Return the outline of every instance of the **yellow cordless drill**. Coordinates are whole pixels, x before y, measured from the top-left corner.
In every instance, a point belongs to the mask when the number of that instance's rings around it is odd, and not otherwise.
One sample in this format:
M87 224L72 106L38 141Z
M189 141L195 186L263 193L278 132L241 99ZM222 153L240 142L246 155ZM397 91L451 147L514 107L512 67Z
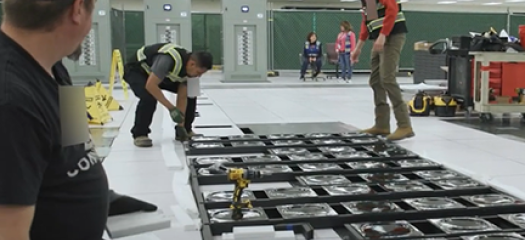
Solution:
M228 180L235 183L232 202L230 206L232 210L232 220L241 220L243 217L243 209L253 208L249 199L242 200L242 195L245 188L247 188L251 180L262 178L264 174L260 171L253 170L249 169L239 168L228 168L220 164L216 164L211 167L216 172L221 172L227 175Z

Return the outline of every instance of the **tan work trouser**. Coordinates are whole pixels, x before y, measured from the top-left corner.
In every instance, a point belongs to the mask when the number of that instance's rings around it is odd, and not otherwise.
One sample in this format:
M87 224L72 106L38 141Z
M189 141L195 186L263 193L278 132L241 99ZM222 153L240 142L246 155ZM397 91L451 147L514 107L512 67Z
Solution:
M404 102L399 85L396 80L397 68L399 64L400 55L406 40L406 33L388 36L386 39L383 51L379 52L372 51L371 56L371 73L369 81L369 84L374 93L375 113L375 127L383 129L390 129L390 112L389 105L387 101L387 94L392 105L393 111L399 128L411 127L411 124L406 103Z

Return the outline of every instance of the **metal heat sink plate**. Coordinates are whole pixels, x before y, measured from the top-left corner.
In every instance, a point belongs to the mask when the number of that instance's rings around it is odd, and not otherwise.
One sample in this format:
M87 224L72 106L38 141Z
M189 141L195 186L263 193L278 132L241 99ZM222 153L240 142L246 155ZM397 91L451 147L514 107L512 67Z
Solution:
M273 199L294 198L301 197L317 197L317 194L310 187L298 186L293 186L295 187L285 188L278 188L268 189L264 190L264 191L268 197L268 198Z
M391 222L380 222L370 223L352 224L351 226L355 229L366 239L384 239L397 238L408 237L423 236L422 232L408 222L406 221L395 221Z
M341 203L349 212L353 214L376 213L393 212L397 212L402 211L402 209L392 202L386 201L360 201L356 202L345 202Z
M243 162L274 162L281 161L281 159L279 156L273 155L263 155L259 156L251 156L243 157L241 158Z
M442 230L446 233L452 234L452 233L475 232L502 230L498 228L498 227L484 219L480 218L472 217L452 217L454 218L434 219L430 219L429 221Z
M304 171L307 172L323 171L336 170L342 170L342 167L337 164L333 163L306 163L304 164L298 164L298 167Z
M293 161L297 161L312 160L319 160L326 159L328 158L321 153L305 153L303 154L298 154L288 155L288 158Z
M272 135L267 135L267 138L270 139L286 139L297 138L297 135L291 134L270 134Z
M471 202L480 207L497 206L516 204L523 204L513 197L507 195L501 194L487 194L483 195L478 195L462 197L465 199Z
M372 173L368 174L360 174L358 175L369 182L381 182L379 183L386 182L401 181L405 181L409 180L408 178L401 174L395 173Z
M260 141L235 141L230 144L234 147L253 147L262 146L266 146L264 142Z
M332 155L336 158L340 159L345 158L345 159L360 158L369 158L371 157L368 153L359 151L354 151L356 152L348 152L332 153Z
M313 144L324 145L342 144L344 143L344 141L339 139L317 139L315 140L311 140L311 141Z
M402 182L393 182L382 184L382 186L386 189L390 191L396 192L400 192L421 191L433 191L433 189L426 185L420 182L414 181L406 181Z
M469 236L462 236L461 239L464 240L525 240L525 237L522 236L516 233L488 233L490 234L485 234Z
M211 222L221 223L222 222L231 222L236 221L231 219L232 211L232 209L216 209L212 210L208 210ZM268 218L266 214L262 208L253 208L251 209L244 209L242 210L243 214L243 219L240 221L259 220L267 220Z
M285 148L273 148L268 151L272 152L274 154L281 155L285 155L300 154L309 153L309 151L305 148L289 148L283 147Z
M357 150L353 148L348 146L330 146L328 147L319 147L319 150L323 152L328 153L334 154L341 153L355 152Z
M219 141L221 138L218 136L193 136L191 139L191 140L196 141Z
M325 133L307 133L309 134L305 134L303 135L307 138L328 138L333 137L333 134Z
M206 202L232 202L233 198L233 191L216 191L212 192L207 192L203 193L204 198ZM255 200L255 197L252 191L244 190L241 197L242 200Z
M362 161L358 162L347 162L346 164L352 168L353 169L372 169L385 168L389 168L388 164L384 163L385 162L369 161Z
M212 165L216 163L229 163L233 162L231 158L225 157L196 157L198 158L193 158L192 161L200 165Z
M192 147L198 149L203 149L218 148L222 148L225 146L221 143L215 142L207 142L205 143L195 143L191 144Z
M372 138L366 138L354 139L350 139L351 142L355 144L366 144L377 143L381 141L377 138L370 137Z
M322 186L322 187L330 196L351 195L358 195L369 194L373 192L373 191L368 185L359 183L355 183L355 184L342 185Z
M465 177L460 174L449 170L437 170L433 171L417 171L413 173L424 179L429 180L435 180L448 179L463 178Z
M276 141L272 141L271 143L276 146L285 146L300 145L304 145L305 143L304 141L300 140L274 140Z
M397 163L402 167L406 168L413 167L425 167L436 166L440 166L440 164L438 164L429 160L421 159L409 159L405 160L401 160L396 162Z
M445 209L458 208L462 208L466 207L461 204L450 198L442 197L424 197L426 198L421 198L407 199L403 200L411 206L418 210L434 210Z
M364 136L374 137L371 135L366 133L354 132L351 132L347 133L341 133L340 136L345 137L351 138L354 137L366 137Z
M306 204L296 204L276 206L278 211L284 219L299 218L321 217L326 216L334 216L338 213L327 204L325 203L308 203Z
M249 140L260 139L258 135L252 134L246 134L244 135L239 135L229 136L228 138L231 140Z
M481 184L473 180L469 179L449 179L445 180L439 180L433 181L433 183L446 190L459 189L465 189L477 187L482 186Z
M252 166L248 168L256 171L260 171L266 173L280 173L293 172L293 171L289 166L285 165L282 165L277 164L273 165L268 165Z
M344 185L351 184L350 180L349 180L345 177L342 175L313 175L309 176L300 176L295 178L303 185L319 186L328 185Z

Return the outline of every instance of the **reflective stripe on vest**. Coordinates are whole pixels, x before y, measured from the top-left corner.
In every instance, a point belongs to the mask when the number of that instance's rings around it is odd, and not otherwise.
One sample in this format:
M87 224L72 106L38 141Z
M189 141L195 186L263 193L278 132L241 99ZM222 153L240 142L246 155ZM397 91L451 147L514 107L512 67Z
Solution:
M368 24L367 22L367 27L370 33L371 32L372 32L383 27L384 16L380 18L372 21L371 20ZM399 12L396 17L395 21L396 23L399 22L405 21L405 17L403 12Z
M310 49L311 43L307 41L305 43L305 48L308 52ZM320 48L321 43L318 41L316 41L316 48L314 49L319 50Z
M182 48L175 44L170 43L166 44L158 50L158 53L170 55L174 61L175 64L173 70L168 73L166 77L170 79L171 81L176 82L183 82L187 79L179 77L180 71L182 70L183 64L182 58L179 52L174 48ZM147 57L144 52L145 47L141 47L137 52L137 60L141 62L141 66L149 75L151 72L151 67L147 65L146 61Z

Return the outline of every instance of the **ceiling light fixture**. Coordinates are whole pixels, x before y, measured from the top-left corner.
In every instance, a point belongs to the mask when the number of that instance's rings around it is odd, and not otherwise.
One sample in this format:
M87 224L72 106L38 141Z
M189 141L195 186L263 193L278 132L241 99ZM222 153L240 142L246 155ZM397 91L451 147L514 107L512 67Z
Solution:
M355 2L358 0L339 0L342 2Z
M510 3L514 3L525 2L525 0L507 0L504 2Z
M482 5L499 5L503 3L500 2L491 2L487 3L483 3Z
M456 1L441 1L437 2L437 4L454 4L458 2Z

